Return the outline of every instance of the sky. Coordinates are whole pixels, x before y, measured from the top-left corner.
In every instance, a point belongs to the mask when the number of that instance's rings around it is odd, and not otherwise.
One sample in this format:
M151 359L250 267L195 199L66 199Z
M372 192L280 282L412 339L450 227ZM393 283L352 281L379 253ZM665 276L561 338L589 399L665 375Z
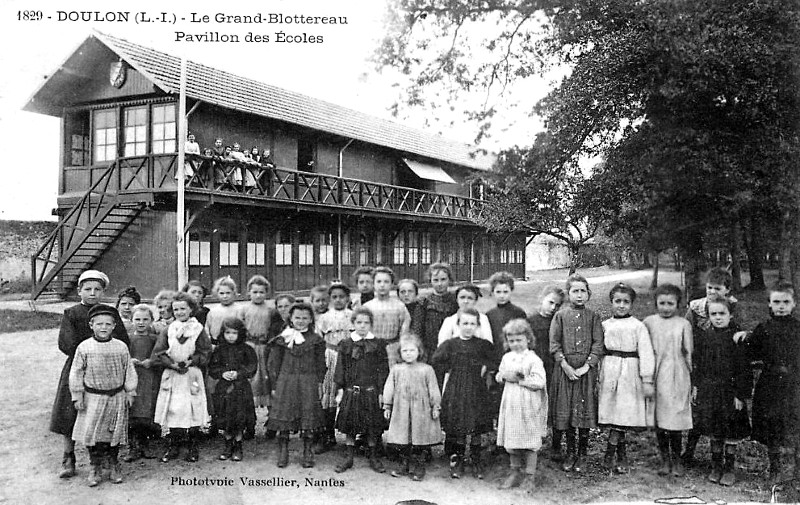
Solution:
M57 205L59 119L20 110L35 91L84 40L96 30L227 71L312 96L378 116L390 118L387 110L399 96L390 75L378 73L368 60L384 32L382 20L386 4L381 0L273 0L255 2L242 0L178 2L146 0L114 2L75 0L69 2L4 0L0 4L0 69L0 137L5 145L3 176L0 186L0 219L31 220L55 220L51 212ZM255 13L316 16L347 16L347 25L217 23L214 16L256 15ZM492 150L524 142L538 126L535 121L519 126L516 118L508 118L501 134L482 147ZM240 43L177 41L177 32L200 35L209 32L239 35ZM130 11L129 22L114 22L107 20L73 21L59 19L80 16L81 12L104 13L110 11ZM322 36L322 44L273 43L279 30L286 33ZM468 142L475 137L475 125L461 124L447 129L447 137ZM419 128L425 123L425 111L408 111L402 123ZM135 14L144 11L151 20L166 12L168 22L137 23ZM271 43L243 42L248 32L270 36ZM543 81L536 84L535 97L545 94L547 86ZM208 15L210 23L191 22ZM171 4L188 5L189 7L164 7Z

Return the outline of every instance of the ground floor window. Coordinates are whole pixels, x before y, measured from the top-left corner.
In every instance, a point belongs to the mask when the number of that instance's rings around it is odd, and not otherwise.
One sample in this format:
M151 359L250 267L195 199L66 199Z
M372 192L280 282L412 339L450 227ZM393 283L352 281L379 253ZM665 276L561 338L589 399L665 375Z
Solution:
M292 264L292 254L291 233L284 231L278 231L276 234L276 241L275 250L276 260L275 264L279 266L290 265Z

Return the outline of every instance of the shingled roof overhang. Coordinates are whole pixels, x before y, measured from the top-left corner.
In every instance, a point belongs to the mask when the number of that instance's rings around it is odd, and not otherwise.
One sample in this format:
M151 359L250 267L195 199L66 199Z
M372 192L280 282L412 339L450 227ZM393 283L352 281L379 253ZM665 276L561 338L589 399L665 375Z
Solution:
M481 154L474 146L450 140L321 100L189 61L187 65L187 96L222 107L263 116L340 136L394 149L403 152L478 170L490 170L495 156ZM105 49L98 46L97 41L110 50L150 80L158 89L168 94L179 94L180 61L178 57L96 31L76 49L53 75L47 78L24 107L28 111L60 116L62 108L69 99L69 88L87 77L73 69L81 67L77 61L89 57L94 52Z

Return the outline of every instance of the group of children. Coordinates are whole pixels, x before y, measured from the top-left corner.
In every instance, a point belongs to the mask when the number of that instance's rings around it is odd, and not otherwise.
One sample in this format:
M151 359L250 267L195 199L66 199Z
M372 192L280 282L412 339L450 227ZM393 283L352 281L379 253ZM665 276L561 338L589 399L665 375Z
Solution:
M713 467L710 481L733 485L736 443L748 436L768 446L771 477L780 474L780 446L797 447L800 436L800 322L793 318L794 291L782 284L770 292L771 319L750 333L739 331L727 271L716 269L709 273L706 298L693 301L685 318L680 315L681 289L665 283L654 292L656 313L640 321L630 315L637 294L628 284L614 285L609 294L613 317L604 321L586 306L592 293L585 277L570 275L565 288L547 287L531 317L510 301L515 279L505 271L492 275L488 286L498 305L483 315L474 308L482 291L472 284L449 290L453 280L449 265L436 263L428 271L432 292L421 298L416 280L397 280L389 267L361 268L354 275L357 293L341 282L312 289L309 304L285 294L275 298L275 310L267 305L270 283L258 274L247 283L248 303L234 303L237 287L229 277L216 280L213 289L218 305L204 307L205 287L193 280L178 293L163 291L155 298L158 320L133 288L119 294L118 310L98 303L109 280L102 272L86 271L79 279L80 304L65 311L58 342L67 357L54 406L51 429L65 436L61 478L75 475L74 441L86 444L91 458L90 486L97 486L106 471L113 482L121 482L117 452L120 445L129 444L128 462L147 455L148 442L158 430L168 439L162 462L176 458L185 444L187 461L198 461L201 429L221 433L226 443L218 459L241 461L243 440L254 437L258 408L264 413L267 438L277 438L277 466L289 465L289 435L296 432L303 441L302 467L314 467L314 456L335 447L337 430L345 436L344 452L333 470L340 473L352 468L358 444L366 448L370 469L383 474L383 440L400 461L390 475L424 479L432 447L443 443L451 478L460 478L466 466L480 479L486 471L487 434L496 430L496 445L508 452L511 471L500 487L509 488L533 482L542 441L552 427L551 455L568 473L585 470L589 430L600 426L609 430L604 466L614 473L628 472L626 433L655 428L662 461L658 474L682 476L701 434L710 437ZM754 389L750 364L758 362L762 369L753 400L752 434L745 404ZM796 455L795 477L800 477L800 451ZM682 432L689 431L687 446L682 452Z

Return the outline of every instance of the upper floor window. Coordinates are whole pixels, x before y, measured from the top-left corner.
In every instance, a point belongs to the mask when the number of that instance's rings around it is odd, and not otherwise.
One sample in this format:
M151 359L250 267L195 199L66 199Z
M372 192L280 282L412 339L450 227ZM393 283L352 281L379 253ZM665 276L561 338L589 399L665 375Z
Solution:
M94 111L93 121L94 139L94 163L99 163L116 159L117 153L117 113L116 109L103 109Z
M124 110L124 157L137 156L142 156L147 154L147 106L129 107Z
M175 108L175 104L167 104L163 105L154 105L152 109L152 154L172 153L176 152L177 143L176 145L177 128Z

